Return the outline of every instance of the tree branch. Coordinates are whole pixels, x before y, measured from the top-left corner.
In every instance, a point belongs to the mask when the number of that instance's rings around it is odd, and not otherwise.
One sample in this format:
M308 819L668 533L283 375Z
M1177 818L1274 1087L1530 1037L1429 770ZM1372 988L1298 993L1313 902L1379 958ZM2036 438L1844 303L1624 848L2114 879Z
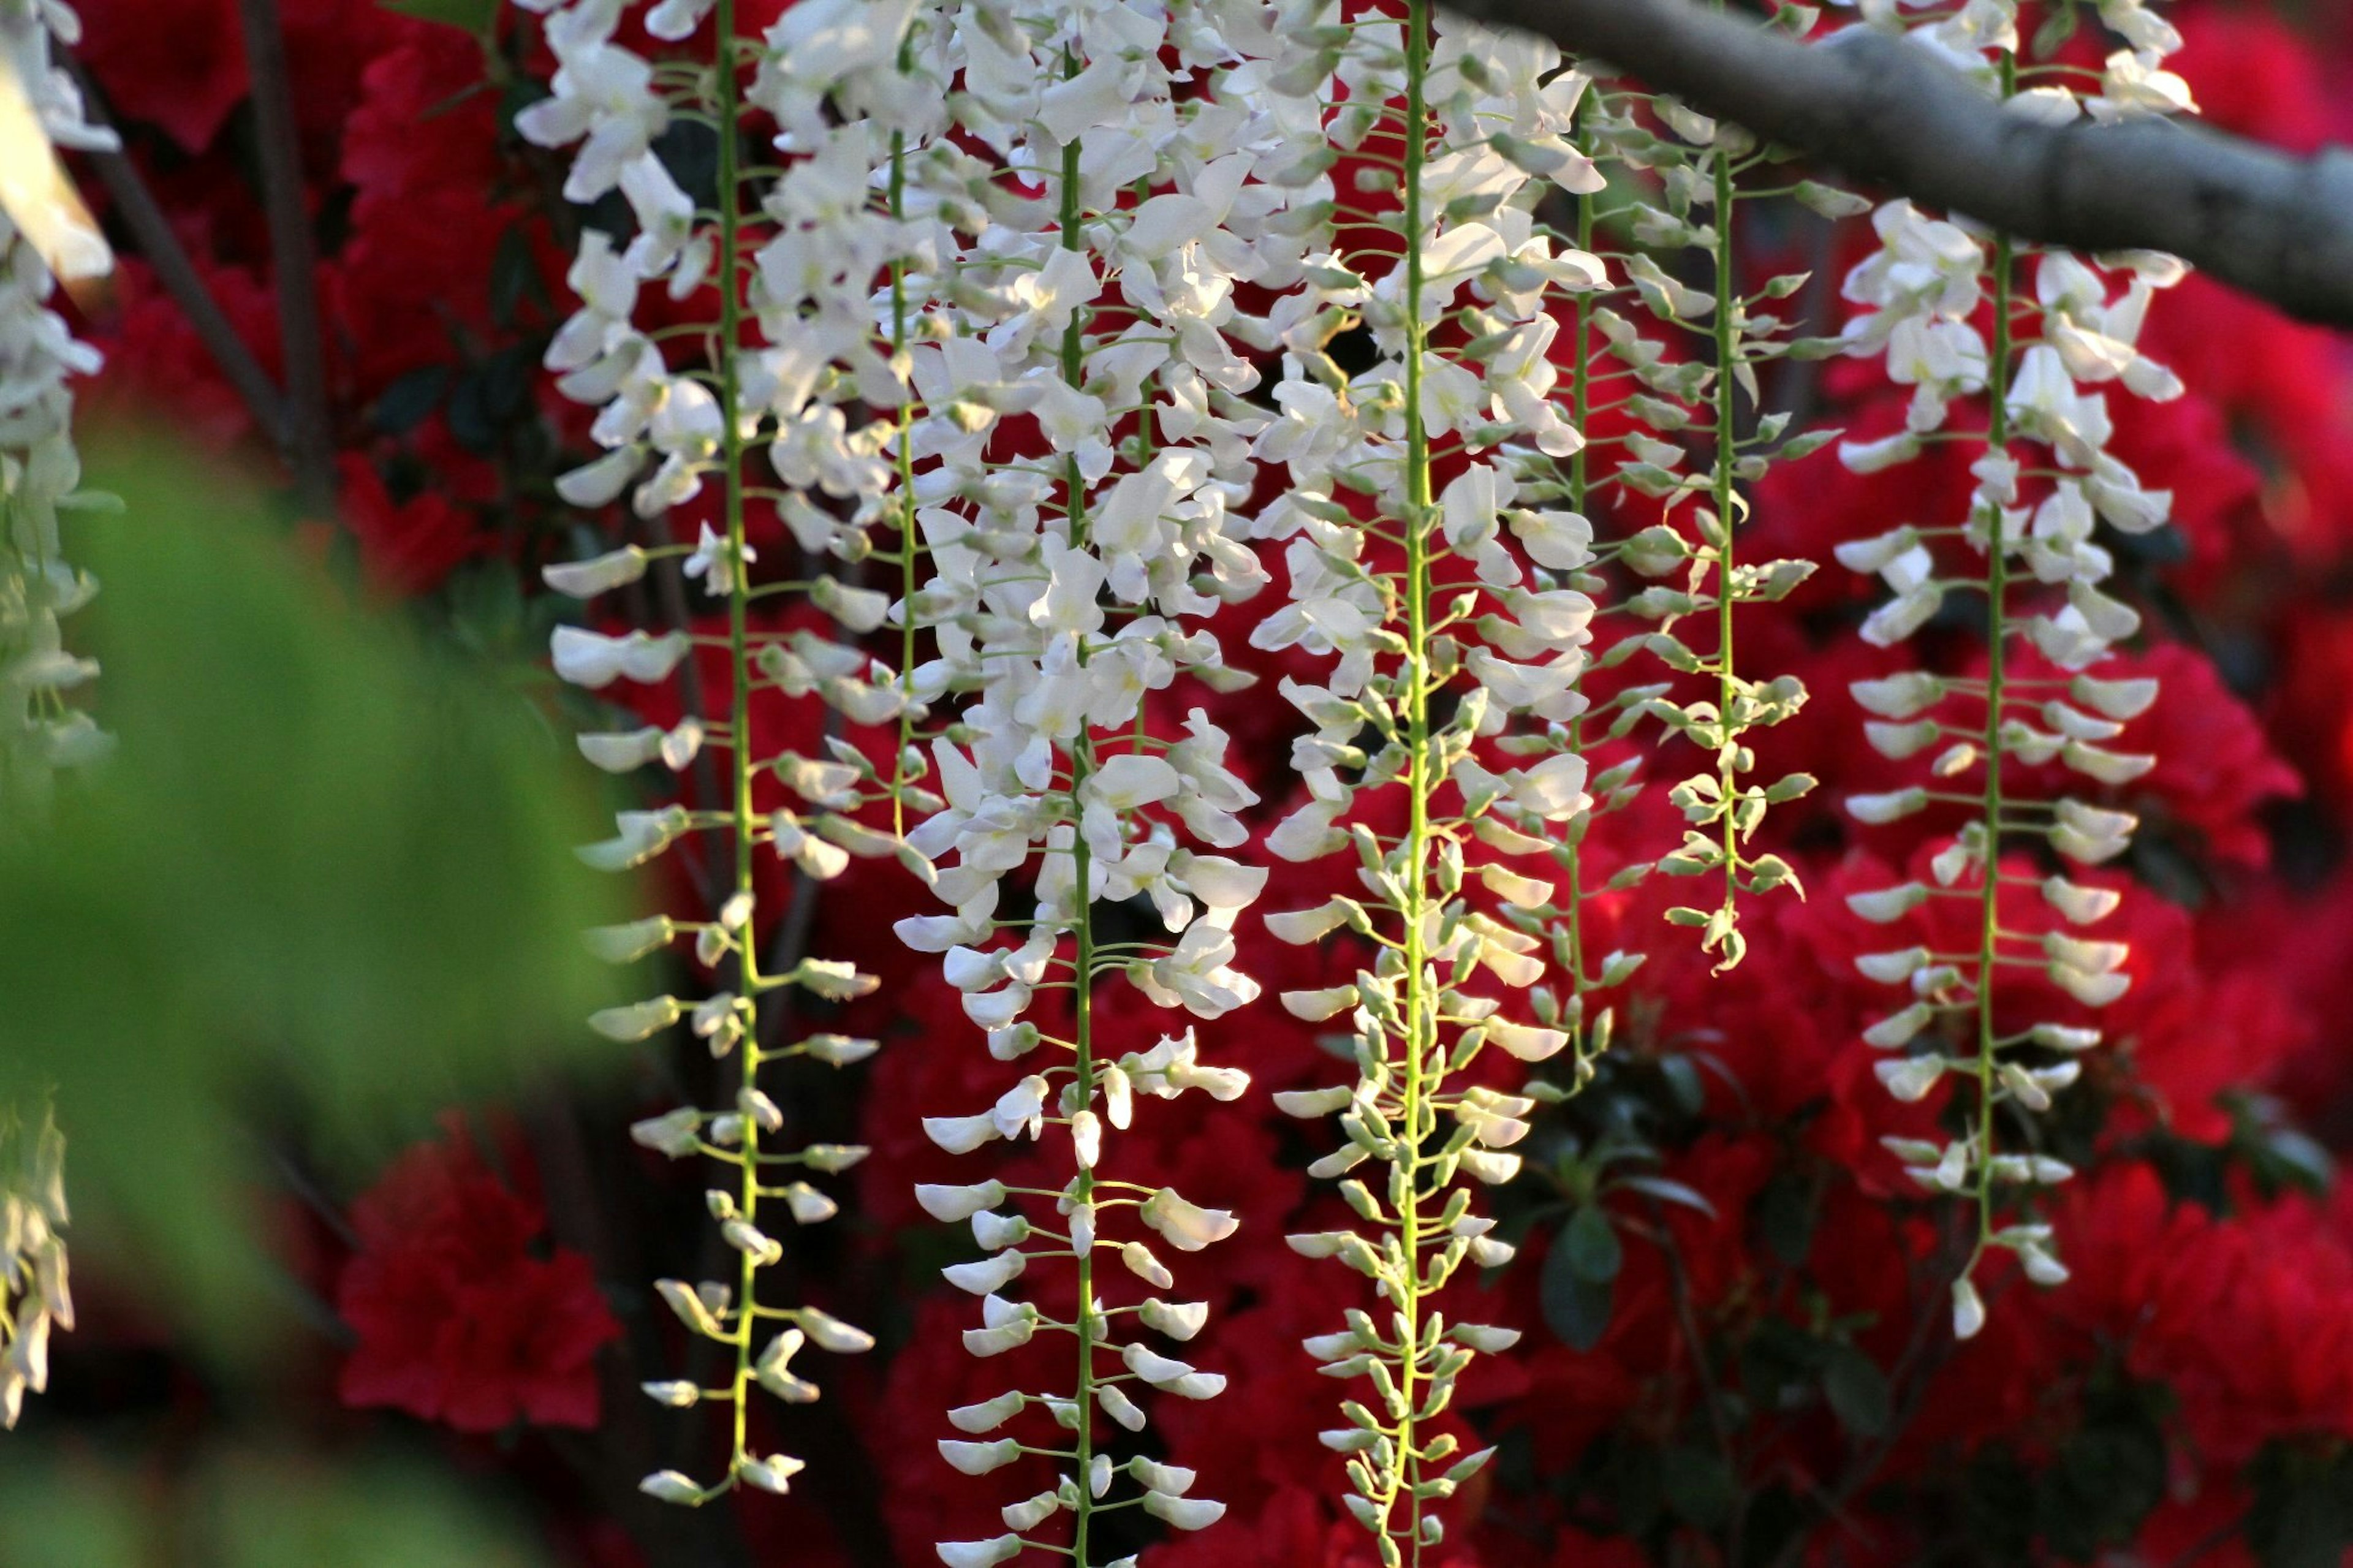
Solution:
M1899 38L1854 27L1826 45L1806 46L1683 0L1449 0L1461 16L1540 33L1579 56L1607 60L1653 88L1865 180L2021 238L2087 251L2163 250L2303 320L2353 327L2353 152L2335 146L2305 159L2168 118L2050 128L2010 116L1947 66Z

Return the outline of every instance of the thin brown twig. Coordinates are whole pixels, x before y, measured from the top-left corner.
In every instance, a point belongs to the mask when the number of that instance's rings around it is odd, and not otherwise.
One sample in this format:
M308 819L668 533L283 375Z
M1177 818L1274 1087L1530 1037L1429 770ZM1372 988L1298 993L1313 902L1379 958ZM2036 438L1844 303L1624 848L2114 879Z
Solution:
M111 198L113 210L165 291L181 310L216 365L235 390L268 439L284 450L287 442L282 395L207 288L161 206L126 151L85 153ZM93 126L107 127L108 119L99 107L100 90L84 66L69 57L68 64L83 93L86 118Z
M238 0L251 84L262 192L272 255L274 292L278 302L285 382L285 445L299 501L307 510L322 514L333 505L334 452L327 395L323 329L316 278L316 251L309 213L279 0Z
M1820 1491L1825 1517L1833 1517L1868 1484L1915 1417L1952 1342L1949 1337L1938 1338L1934 1331L1947 1321L1946 1294L1957 1273L1961 1249L1949 1231L1944 1257L1930 1269L1935 1286L1922 1294L1922 1308L1915 1318L1906 1343L1888 1374L1889 1386L1904 1390L1883 1435L1862 1450L1835 1485ZM1774 1568L1794 1568L1800 1560L1811 1529L1795 1531L1774 1563Z
M1695 1316L1687 1274L1675 1238L1656 1199L1645 1199L1651 1223L1668 1270L1672 1300L1680 1330L1687 1344L1701 1386L1707 1417L1737 1500L1726 1526L1725 1551L1727 1563L1737 1564L1744 1560L1747 1493L1740 1483L1740 1461L1729 1415Z

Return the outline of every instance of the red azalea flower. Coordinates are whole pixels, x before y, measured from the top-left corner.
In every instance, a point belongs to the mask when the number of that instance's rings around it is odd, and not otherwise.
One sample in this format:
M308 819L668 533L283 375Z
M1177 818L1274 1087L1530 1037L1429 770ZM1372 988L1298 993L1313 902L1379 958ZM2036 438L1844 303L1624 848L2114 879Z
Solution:
M369 61L360 76L361 98L343 126L341 174L355 189L355 206L391 202L432 189L489 190L500 179L498 102L494 95L484 91L484 55L478 42L455 28L430 28Z
M106 356L102 369L79 390L79 418L92 425L154 420L168 426L175 436L207 452L226 452L257 434L253 415L216 363L180 307L163 290L149 265L135 257L118 261L113 307L96 321L89 336ZM268 373L277 374L279 328L275 302L269 289L251 269L238 266L213 266L201 259L195 264L208 291Z
M84 37L79 55L102 85L116 115L155 124L190 153L204 151L247 91L249 81L236 0L193 0L167 20L157 18L153 0L81 0Z
M2353 1431L2353 1263L2327 1213L2296 1197L2206 1228L2199 1244L2170 1250L2147 1298L2145 1325L2129 1352L2132 1371L2167 1383L2179 1397L2182 1428L2202 1456L2243 1464L2268 1440L2317 1436L2340 1437Z
M511 1189L488 1165L463 1128L452 1121L448 1141L419 1143L396 1159L375 1186L354 1202L350 1216L361 1245L339 1281L336 1305L358 1341L341 1374L340 1395L349 1406L389 1406L468 1432L491 1432L522 1419L543 1426L594 1426L600 1414L594 1355L620 1333L583 1255L564 1249L537 1257L530 1245L546 1225L539 1203Z
M480 553L488 542L471 514L438 489L426 489L406 502L395 502L375 468L364 456L349 452L339 458L342 518L359 543L364 571L372 587L389 595L418 595L436 589L459 563Z

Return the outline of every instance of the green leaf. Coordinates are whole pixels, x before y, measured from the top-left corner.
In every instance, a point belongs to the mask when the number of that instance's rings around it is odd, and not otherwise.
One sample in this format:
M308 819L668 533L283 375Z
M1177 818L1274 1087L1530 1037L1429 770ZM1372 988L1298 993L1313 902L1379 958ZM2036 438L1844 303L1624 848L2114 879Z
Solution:
M1824 1397L1841 1426L1855 1437L1877 1437L1886 1431L1893 1414L1889 1388L1881 1369L1867 1354L1852 1345L1831 1347L1820 1375Z
M1562 1229L1559 1245L1566 1255L1568 1267L1577 1279L1595 1285L1614 1280L1623 1265L1623 1247L1606 1211L1595 1205L1580 1208Z
M493 259L490 283L490 300L493 320L502 326L512 325L518 307L537 279L537 260L526 228L512 226L502 232Z
M1668 1179L1646 1174L1632 1174L1616 1178L1610 1184L1615 1187L1629 1189L1715 1217L1716 1210L1704 1195L1687 1184Z
M1546 1324L1562 1342L1579 1352L1593 1350L1607 1331L1614 1303L1614 1279L1596 1282L1582 1277L1572 1266L1566 1226L1546 1255L1539 1279L1540 1305Z
M450 367L438 364L419 367L394 379L378 397L371 420L380 433L390 436L405 435L421 424L438 406L451 378Z
M492 32L499 7L499 0L377 0L382 8L425 21L450 26L477 36L487 37Z
M1657 1069L1677 1109L1686 1116L1696 1116L1704 1109L1706 1099L1705 1086L1696 1065L1689 1056L1675 1052L1656 1058Z
M1978 1550L1984 1561L1998 1563L2023 1563L2031 1561L2036 1521L2032 1477L2014 1453L1996 1444L1988 1447L1971 1458L1963 1475L1959 1508L1963 1534Z
M1794 1268L1804 1264L1810 1251L1817 1210L1808 1183L1793 1173L1782 1173L1770 1179L1755 1198L1750 1215L1758 1235L1773 1256L1784 1265Z
M2042 1476L2039 1503L2042 1532L2057 1551L2073 1560L2089 1560L2104 1546L2129 1541L2148 1513L2163 1500L2167 1468L2166 1437L2158 1427L2144 1416L2090 1425L2068 1437L2061 1447L2054 1465ZM2335 1564L2343 1543L2321 1561Z
M1693 1447L1671 1449L1662 1457L1662 1489L1670 1509L1697 1529L1712 1531L1720 1527L1729 1517L1737 1497L1737 1484L1724 1458L1715 1453Z

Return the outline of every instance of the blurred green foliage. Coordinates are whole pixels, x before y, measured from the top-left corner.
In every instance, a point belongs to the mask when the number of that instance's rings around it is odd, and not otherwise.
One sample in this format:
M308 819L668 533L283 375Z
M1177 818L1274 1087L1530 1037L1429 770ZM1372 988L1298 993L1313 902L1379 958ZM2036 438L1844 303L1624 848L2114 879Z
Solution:
M305 1458L248 1453L215 1457L199 1471L174 1483L175 1499L159 1495L153 1472L119 1470L96 1461L13 1458L0 1474L0 1560L13 1568L147 1568L158 1563L217 1565L221 1568L539 1568L546 1560L518 1521L480 1506L447 1481L418 1468L384 1462L331 1468Z
M513 680L428 647L411 630L346 595L272 526L251 488L197 461L155 447L94 468L92 482L123 495L125 516L85 527L73 547L105 586L79 629L103 664L99 714L121 750L86 785L65 792L53 828L0 849L0 1095L55 1086L76 1198L101 1197L132 1258L212 1331L250 1325L255 1249L237 1218L255 1149L240 1110L295 1111L323 1139L367 1142L366 1131L460 1098L506 1090L596 1045L578 1020L612 997L575 931L615 916L616 889L578 864L569 847L607 833L555 737Z

